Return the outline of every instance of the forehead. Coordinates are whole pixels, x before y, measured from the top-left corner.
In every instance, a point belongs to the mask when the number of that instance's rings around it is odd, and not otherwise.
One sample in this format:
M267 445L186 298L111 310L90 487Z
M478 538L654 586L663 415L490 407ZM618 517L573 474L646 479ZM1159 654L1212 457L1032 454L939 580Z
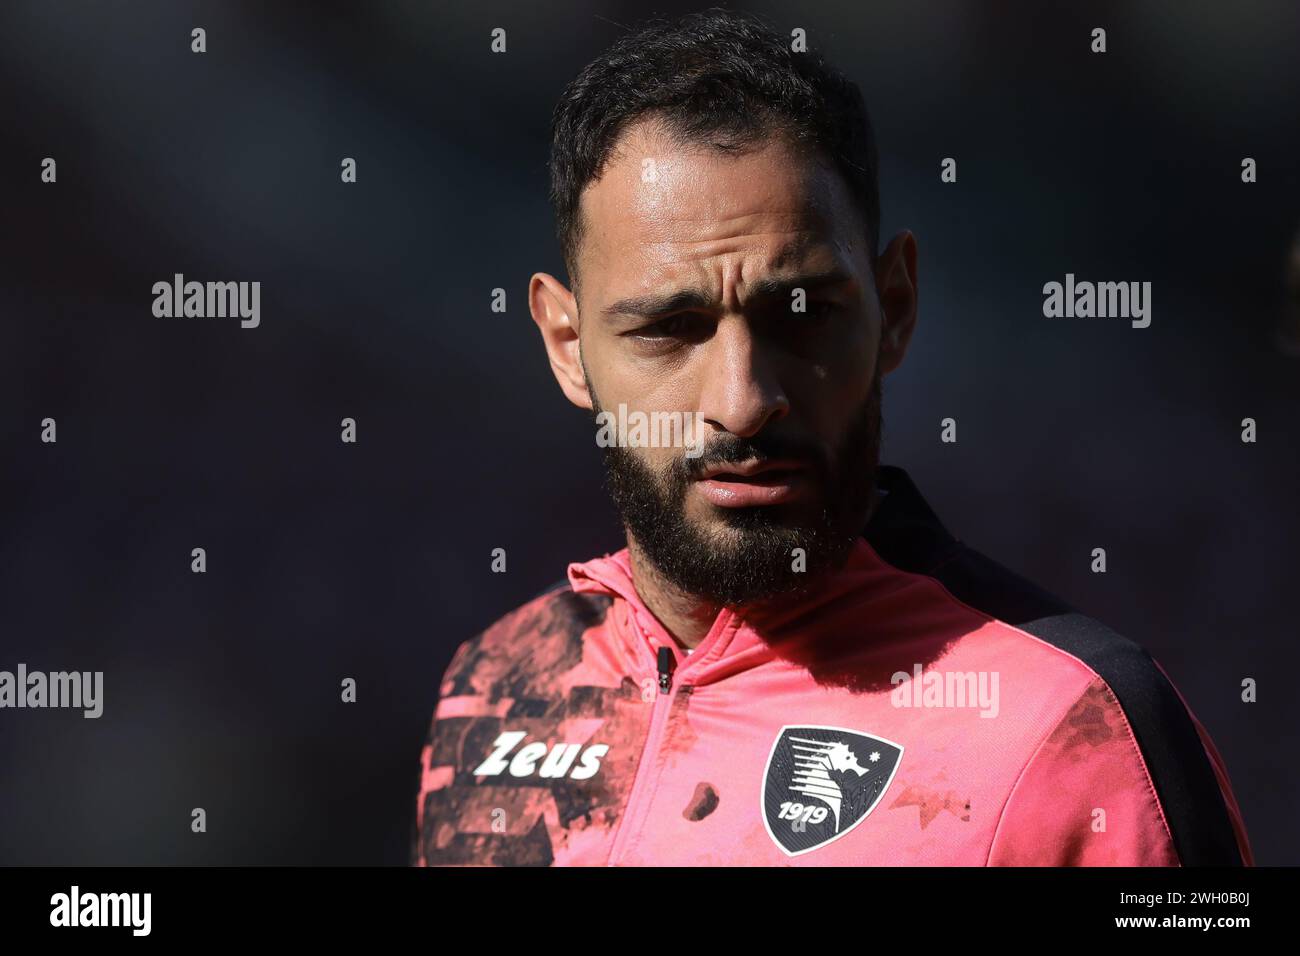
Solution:
M825 265L857 263L866 246L862 223L843 177L818 154L803 150L778 136L740 152L728 152L706 145L680 144L653 122L638 123L622 135L601 177L585 189L581 200L584 232L579 258L585 289L593 278L600 287L633 283L648 287L687 270L725 263L738 264L748 271L771 271L819 260Z

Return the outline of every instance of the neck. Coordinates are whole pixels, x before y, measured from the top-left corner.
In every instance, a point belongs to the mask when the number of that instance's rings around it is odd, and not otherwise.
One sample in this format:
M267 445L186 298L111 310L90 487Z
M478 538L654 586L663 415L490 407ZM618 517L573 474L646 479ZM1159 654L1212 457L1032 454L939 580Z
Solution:
M712 626L720 610L720 606L685 591L666 580L643 554L635 540L629 534L628 545L634 585L644 604L680 646L691 649L699 645Z
M681 647L693 649L699 645L713 626L721 606L681 589L666 579L644 555L634 538L629 534L627 539L634 586L646 607ZM877 508L880 498L879 491L873 487L867 516L862 523L864 527Z

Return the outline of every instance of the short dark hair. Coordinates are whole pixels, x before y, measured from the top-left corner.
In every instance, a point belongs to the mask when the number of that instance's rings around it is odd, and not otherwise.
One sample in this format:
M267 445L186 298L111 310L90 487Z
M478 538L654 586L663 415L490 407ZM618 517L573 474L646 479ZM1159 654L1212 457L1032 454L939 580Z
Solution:
M583 232L579 201L586 185L599 178L621 133L637 119L655 119L680 142L706 143L729 152L766 141L776 133L822 154L844 177L868 227L867 248L873 268L876 260L880 217L877 147L868 113L859 88L815 52L793 52L790 42L753 14L714 8L687 15L673 24L657 18L641 24L588 64L563 92L552 116L549 193L556 219L557 236L571 281L576 281L576 257Z

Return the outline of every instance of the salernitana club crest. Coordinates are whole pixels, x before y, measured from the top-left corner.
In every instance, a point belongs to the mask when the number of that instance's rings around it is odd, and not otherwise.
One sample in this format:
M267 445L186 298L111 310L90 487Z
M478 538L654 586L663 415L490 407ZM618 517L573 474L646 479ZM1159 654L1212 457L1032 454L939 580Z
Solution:
M786 725L778 732L767 762L762 793L762 811L767 832L787 855L794 856L811 851L843 836L863 821L880 800L897 770L904 749L901 745L861 731L817 725Z

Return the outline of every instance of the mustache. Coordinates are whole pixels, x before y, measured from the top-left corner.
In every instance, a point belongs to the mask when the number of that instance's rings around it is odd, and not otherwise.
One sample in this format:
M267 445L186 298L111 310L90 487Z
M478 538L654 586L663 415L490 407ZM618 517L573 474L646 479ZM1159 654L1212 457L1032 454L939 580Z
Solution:
M761 462L778 459L801 461L825 474L829 467L825 451L817 443L784 436L756 436L749 438L731 435L722 435L709 442L699 456L694 458L681 457L675 460L674 469L682 479L698 479L708 468L753 461Z

